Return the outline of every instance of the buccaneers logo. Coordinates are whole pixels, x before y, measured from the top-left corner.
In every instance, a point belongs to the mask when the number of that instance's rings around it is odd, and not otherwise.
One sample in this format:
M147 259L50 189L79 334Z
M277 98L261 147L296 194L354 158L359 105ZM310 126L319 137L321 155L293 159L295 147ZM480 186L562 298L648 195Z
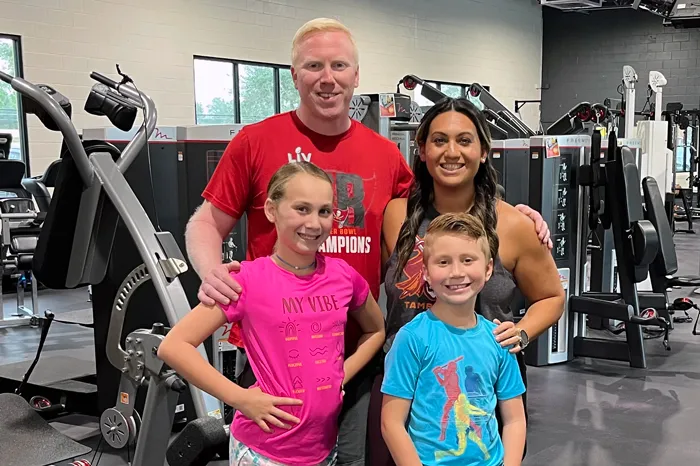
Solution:
M399 299L404 299L408 297L423 297L427 298L431 301L435 301L435 296L433 291L425 281L423 275L423 259L424 239L417 235L413 254L407 262L403 272L405 279L396 285L402 292Z

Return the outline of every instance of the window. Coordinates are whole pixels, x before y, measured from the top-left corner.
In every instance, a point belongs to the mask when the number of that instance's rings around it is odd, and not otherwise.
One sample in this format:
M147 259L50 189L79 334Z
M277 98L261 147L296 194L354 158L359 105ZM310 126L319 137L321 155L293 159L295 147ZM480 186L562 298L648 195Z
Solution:
M27 173L29 173L27 150L26 120L21 109L21 103L16 92L6 83L0 81L0 133L9 133L12 137L8 158L24 161L27 166ZM20 37L5 35L0 34L0 70L13 76L23 76L22 70Z
M291 66L200 57L194 57L194 72L196 111L196 125L219 124L247 124L257 122L275 114L293 110L298 106L299 96L293 84L290 68Z
M693 133L694 127L690 125L684 132L680 132L681 141L683 141L683 144L676 147L676 172L689 172L691 169L691 163L690 159L693 155L690 149L693 145Z
M465 95L469 87L469 84L432 81L427 81L425 82L436 88L449 97L458 98L467 96ZM433 103L421 95L419 91L414 94L416 103L421 106L431 106ZM490 90L489 86L483 86L486 90Z

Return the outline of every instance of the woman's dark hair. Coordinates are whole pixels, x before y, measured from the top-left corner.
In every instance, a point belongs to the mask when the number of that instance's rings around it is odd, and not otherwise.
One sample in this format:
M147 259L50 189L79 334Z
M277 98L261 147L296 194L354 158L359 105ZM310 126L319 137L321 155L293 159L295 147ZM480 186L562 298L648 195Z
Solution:
M396 246L398 261L395 280L399 280L405 266L415 247L416 236L428 210L434 201L434 189L433 180L425 164L416 153L413 165L414 181L410 189L407 205L407 217L400 231ZM474 180L475 198L470 212L481 220L487 232L491 254L494 260L498 252L499 245L496 229L497 178L495 170L487 156L485 163L481 163ZM424 114L416 135L416 146L425 147L432 122L438 115L450 111L456 111L468 117L476 128L482 151L488 154L491 147L491 135L487 121L483 114L473 103L463 98L446 98L437 103Z

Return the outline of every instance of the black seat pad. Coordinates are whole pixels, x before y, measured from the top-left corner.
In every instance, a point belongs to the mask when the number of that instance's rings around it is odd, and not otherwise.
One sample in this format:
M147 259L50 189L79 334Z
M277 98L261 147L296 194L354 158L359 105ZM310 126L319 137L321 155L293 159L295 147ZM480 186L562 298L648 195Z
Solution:
M645 177L642 183L646 210L647 214L646 217L653 225L659 237L659 252L655 259L654 264L662 274L667 276L675 273L678 269L678 262L670 224L667 217L664 202L659 189L657 181L652 177Z
M67 289L66 283L75 234L82 195L86 187L74 161L64 144L55 187L51 202L34 255L33 270L38 280L48 287L54 289ZM93 153L100 152L109 152L115 161L120 155L120 151L113 145L104 141L83 141L83 146L88 156Z

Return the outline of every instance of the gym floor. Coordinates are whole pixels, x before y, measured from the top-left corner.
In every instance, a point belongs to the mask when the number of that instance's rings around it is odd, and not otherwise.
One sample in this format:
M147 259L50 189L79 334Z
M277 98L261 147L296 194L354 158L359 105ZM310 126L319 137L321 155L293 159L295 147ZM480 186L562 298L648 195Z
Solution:
M528 368L528 403L530 418L528 433L528 454L523 466L550 464L565 466L630 466L696 464L700 461L700 437L697 433L700 401L700 336L691 335L692 324L679 323L671 333L671 352L665 351L659 339L646 340L648 370L631 369L627 364L600 360L580 359L568 364L542 368ZM42 358L66 356L82 361L86 370L94 371L93 339L91 330L77 326L54 323L49 334ZM32 359L36 351L40 331L27 327L0 329L0 359L6 364ZM59 317L66 312L89 308L86 289L59 292L40 291L40 309L51 308ZM675 239L680 268L678 275L698 275L700 271L700 236L677 233ZM97 419L69 415L53 426L67 435L93 448L98 444ZM127 464L127 452L112 452L108 447L99 460L99 466L122 466ZM678 289L671 292L671 299L687 296L700 302L700 295L692 295L692 289ZM5 295L5 308L8 315L14 303L14 295ZM690 314L694 319L697 311L691 309ZM224 460L211 465L225 465Z

